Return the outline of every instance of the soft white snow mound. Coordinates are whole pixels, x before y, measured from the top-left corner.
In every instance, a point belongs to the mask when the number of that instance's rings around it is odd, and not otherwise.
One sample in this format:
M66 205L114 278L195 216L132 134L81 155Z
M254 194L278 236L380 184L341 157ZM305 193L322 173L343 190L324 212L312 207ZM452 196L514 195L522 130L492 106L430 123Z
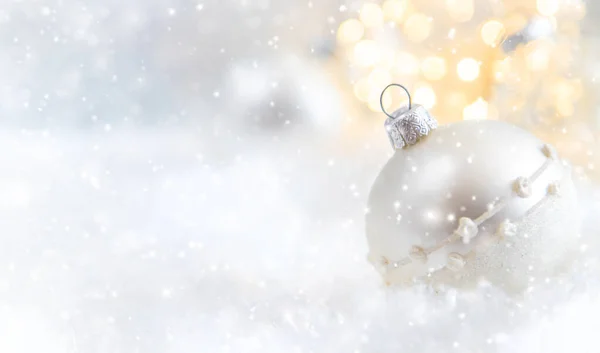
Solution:
M509 298L493 287L483 286L476 292L463 293L452 290L436 293L426 288L390 289L383 286L378 275L367 262L362 219L367 191L385 157L384 153L370 151L360 154L324 153L317 141L310 147L299 148L297 143L269 142L246 151L241 144L222 148L220 158L210 159L220 147L203 143L193 131L163 131L60 134L5 132L1 138L0 201L0 352L437 352L598 352L596 331L600 323L600 299L594 246L589 235L598 232L598 221L589 216L582 242L582 262L563 278L532 283L533 290L522 298ZM600 209L591 188L584 193L586 209L591 216ZM382 154L376 162L371 156Z

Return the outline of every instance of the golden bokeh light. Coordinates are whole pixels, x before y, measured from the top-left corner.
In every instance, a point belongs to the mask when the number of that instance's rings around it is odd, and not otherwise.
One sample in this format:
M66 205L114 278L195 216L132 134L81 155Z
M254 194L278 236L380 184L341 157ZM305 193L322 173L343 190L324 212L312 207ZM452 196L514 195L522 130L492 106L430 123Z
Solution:
M380 48L380 57L377 66L384 69L389 70L393 69L397 62L396 61L396 55L395 51L391 48L383 47L384 48Z
M483 98L479 97L477 100L463 109L463 119L465 120L484 119L488 118L488 114L489 106L487 102Z
M407 52L400 52L396 54L396 63L393 70L395 74L405 76L414 75L418 74L420 68L420 64L418 59L414 55Z
M520 13L515 12L508 15L502 21L507 32L508 33L513 33L517 32L521 30L526 26L528 22L527 17Z
M457 66L457 73L459 78L463 81L469 82L474 80L478 78L480 71L480 63L476 60L472 58L465 58L460 60Z
M340 43L347 44L351 44L356 42L360 40L364 35L364 25L359 20L355 19L348 19L340 24L337 34L337 38Z
M447 69L446 66L446 61L444 58L437 56L431 56L424 59L421 65L421 69L425 78L429 80L434 81L442 79L446 74Z
M371 87L374 87L380 90L392 81L392 77L388 70L381 69L375 69L369 74L368 78L368 82Z
M542 72L547 70L549 66L550 62L551 48L546 43L538 41L532 43L525 48L525 54L526 64L529 70L536 72Z
M493 72L494 78L496 82L503 82L506 80L506 76L510 74L511 66L511 58L505 58L501 60L496 60L493 64Z
M568 117L573 115L574 113L574 105L572 101L570 99L566 98L561 98L563 99L558 99L556 102L556 109L557 113L563 117Z
M537 10L541 15L546 16L553 16L558 12L560 4L559 0L537 0L536 2L536 6Z
M382 7L385 18L391 20L398 22L401 22L406 14L407 10L407 2L398 0L388 0L383 3Z
M364 102L368 102L370 93L371 93L371 87L368 81L368 78L360 78L354 85L354 93L357 98L361 101Z
M584 89L582 81L579 79L572 79L568 81L572 91L572 98L573 100L577 100L581 99L584 93Z
M453 92L449 92L445 97L445 104L450 107L454 110L458 110L458 109L462 110L466 105L467 103L467 99L465 93L461 91L457 91Z
M469 21L473 18L474 12L474 5L473 0L446 0L445 2L447 11L449 15L454 21L459 22L465 22Z
M414 102L423 106L428 109L431 109L436 103L436 95L434 89L430 85L425 83L420 83L417 87L414 92L413 98Z
M556 80L551 86L553 100L567 99L571 101L575 101L581 98L583 88L580 80L569 80L565 78L561 78Z
M371 111L376 112L381 112L381 88L376 89L372 90L369 96L368 102L368 106ZM383 105L387 112L391 106L393 101L390 93L386 91L383 95Z
M380 57L380 46L376 41L372 40L362 40L355 44L353 55L354 53L353 59L354 63L360 66L373 66L379 61Z
M427 16L422 13L416 13L408 17L404 23L403 29L404 33L409 40L415 42L421 42L428 38L432 30L432 18Z
M383 12L380 6L374 3L365 3L362 7L360 11L360 15L359 17L363 24L367 27L377 27L383 25L384 17Z
M481 28L480 34L482 39L485 44L493 48L497 47L502 41L505 35L505 29L504 25L500 22L496 20L490 20L485 22Z
M345 59L347 67L347 80L352 82L352 95L362 108L381 113L380 98L382 89L390 83L399 83L408 86L414 103L423 105L443 123L466 119L497 119L518 123L537 131L560 124L564 126L585 120L582 106L593 106L593 101L586 97L589 84L574 63L581 61L577 54L584 34L580 20L586 13L584 0L498 0L484 6L477 0L358 0L347 13L351 18L340 23L336 33L339 50L334 57ZM401 92L385 92L382 103L389 112L406 102L407 97ZM513 39L508 45L503 44L508 37ZM524 119L531 114L536 114L535 119Z

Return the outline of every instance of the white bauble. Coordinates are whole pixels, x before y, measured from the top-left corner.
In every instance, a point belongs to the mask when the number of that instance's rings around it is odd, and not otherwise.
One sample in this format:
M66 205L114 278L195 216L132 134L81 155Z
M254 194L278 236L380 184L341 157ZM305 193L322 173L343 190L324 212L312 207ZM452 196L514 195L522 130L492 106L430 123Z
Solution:
M290 131L290 125L295 127L304 126L319 132L327 136L339 132L341 112L340 107L342 98L323 69L297 57L290 55L281 55L276 59L264 59L259 63L255 60L246 62L241 61L234 64L230 74L229 81L230 90L226 92L236 104L229 107L229 115L243 119L237 125L245 132L254 131L285 130Z
M512 292L518 292L556 273L565 267L576 251L579 222L576 195L569 168L557 158L552 148L524 130L500 121L481 120L460 122L440 127L415 145L396 151L378 176L370 193L366 225L369 248L369 260L379 268L388 284L412 283L416 280L465 288L475 286L481 278Z

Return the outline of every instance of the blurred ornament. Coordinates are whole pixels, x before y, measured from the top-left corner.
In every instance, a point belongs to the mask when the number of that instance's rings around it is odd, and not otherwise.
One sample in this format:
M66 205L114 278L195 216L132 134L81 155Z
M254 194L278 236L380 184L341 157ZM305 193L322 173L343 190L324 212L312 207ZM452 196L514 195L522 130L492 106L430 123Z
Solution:
M341 97L324 69L292 55L288 55L275 59L267 59L242 62L237 62L234 66L229 77L229 87L228 96L237 103L230 107L232 116L237 116L243 119L240 125L245 131L264 131L284 129L288 127L300 127L313 128L326 134L334 133L340 129L341 105Z
M579 219L576 194L569 167L559 160L553 148L522 129L503 122L486 120L455 123L438 127L431 115L421 106L413 105L409 94L409 105L388 116L385 126L393 146L397 150L377 177L370 194L366 224L370 261L380 270L387 284L407 284L420 281L466 288L475 286L482 278L513 293L519 292L549 276L556 274L567 265L578 249Z
M575 74L577 69L574 65L574 55L578 45L571 35L565 35L554 19L538 17L533 17L522 29L508 37L504 42L502 48L507 55L496 68L498 74L494 75L496 83L494 100L497 104L504 119L528 128L540 133L573 119L574 107L581 97L581 92L577 93L577 86L580 79ZM539 3L542 7L551 5Z

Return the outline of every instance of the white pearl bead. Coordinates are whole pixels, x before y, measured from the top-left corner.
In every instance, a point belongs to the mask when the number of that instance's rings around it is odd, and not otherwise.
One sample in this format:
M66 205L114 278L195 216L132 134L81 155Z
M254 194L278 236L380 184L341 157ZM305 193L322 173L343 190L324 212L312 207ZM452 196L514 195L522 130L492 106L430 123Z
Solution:
M549 184L547 190L549 195L559 195L560 193L560 183L558 182L553 182Z
M517 225L513 223L508 220L504 220L503 222L499 224L496 234L497 235L501 237L512 237L517 235Z
M523 198L527 198L531 196L532 192L531 184L528 178L524 177L520 177L515 180L515 181L513 185L514 190L518 196Z
M448 254L446 267L451 270L457 272L461 270L465 267L466 263L466 259L460 254L455 252L451 252L453 253Z
M421 247L417 246L413 246L410 250L409 255L409 257L413 260L417 262L423 263L427 262L428 256L427 257L427 252Z
M463 243L468 244L476 236L478 232L478 228L477 224L470 219L471 218L463 217L459 219L459 227L455 230L454 234L455 234L462 239Z
M551 145L547 144L546 144L542 147L542 151L544 155L548 158L555 160L559 158L558 157L557 154L555 150Z

